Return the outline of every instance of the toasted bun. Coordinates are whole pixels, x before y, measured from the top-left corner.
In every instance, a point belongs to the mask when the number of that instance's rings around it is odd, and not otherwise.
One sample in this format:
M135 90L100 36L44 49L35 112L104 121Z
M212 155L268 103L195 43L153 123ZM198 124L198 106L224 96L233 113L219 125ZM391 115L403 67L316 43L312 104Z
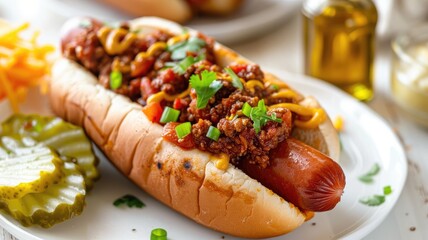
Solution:
M211 160L212 154L195 149L187 152L162 138L162 126L150 122L142 111L142 107L129 99L104 88L98 84L96 77L79 65L62 57L55 64L52 71L50 101L54 112L61 117L73 123L84 127L87 133L119 170L139 186L154 197L186 216L203 225L228 234L249 238L257 238L277 236L291 231L313 216L313 212L303 212L232 165L225 171L217 169ZM144 30L160 28L175 34L181 33L182 27L169 21L153 18L140 18L131 22L131 28ZM250 63L228 48L216 43L215 52L219 65L224 66L232 62ZM309 140L325 147L325 152L334 153L329 146L335 138L324 136L323 124L318 131L320 135L312 134ZM295 134L304 138L306 131ZM324 125L327 129L333 125L329 124ZM197 34L192 29L191 34Z

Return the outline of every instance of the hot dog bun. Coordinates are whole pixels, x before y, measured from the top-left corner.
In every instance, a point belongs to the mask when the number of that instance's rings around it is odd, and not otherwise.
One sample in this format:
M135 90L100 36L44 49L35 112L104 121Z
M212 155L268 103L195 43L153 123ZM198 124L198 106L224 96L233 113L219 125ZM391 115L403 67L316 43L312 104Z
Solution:
M243 2L243 0L203 0L194 1L194 4L189 4L193 1L179 0L121 0L98 0L101 2L106 3L116 8L136 17L151 16L161 17L173 21L180 23L184 23L191 19L196 13L200 13L210 15L218 15L218 16L230 14L237 10Z
M139 186L154 197L186 216L203 225L228 234L249 238L257 238L277 236L291 231L313 216L313 212L304 212L231 165L225 171L217 169L211 160L212 154L198 150L186 151L162 138L162 126L149 121L142 111L142 107L126 98L100 86L96 77L79 65L62 57L55 64L52 71L52 80L50 84L50 100L53 111L59 116L73 123L84 127L87 133L119 170ZM339 142L330 121L327 120L311 133L304 130L296 132L295 135L309 144L320 147L334 159L338 157ZM182 32L182 26L165 20L147 17L130 21L131 29L139 29L146 31L153 29L163 29L176 35ZM215 43L215 53L219 66L225 66L232 62L237 63L249 63L248 60L220 44ZM319 104L312 98L306 98L304 104ZM197 34L192 29L190 34Z

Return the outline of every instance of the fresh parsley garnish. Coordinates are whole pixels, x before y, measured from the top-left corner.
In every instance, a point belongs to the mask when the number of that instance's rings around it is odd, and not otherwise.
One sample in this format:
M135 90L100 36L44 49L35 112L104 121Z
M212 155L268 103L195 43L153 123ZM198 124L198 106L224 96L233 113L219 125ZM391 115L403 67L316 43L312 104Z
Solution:
M117 207L121 206L122 205L126 205L131 208L135 207L138 208L142 208L146 205L143 202L134 196L129 194L125 195L120 198L119 198L113 202L113 205Z
M171 52L171 59L176 60L180 60L186 58L187 54L187 52L198 53L202 47L206 46L206 42L198 37L192 36L187 40L168 46L167 50Z
M172 67L172 69L175 73L180 74L184 74L189 67L195 63L196 63L206 58L204 54L202 54L196 57L189 56L185 58L179 62L178 63L174 62L168 62L164 65L167 67Z
M242 110L243 114L248 117L253 121L253 126L254 128L256 133L258 133L261 131L261 127L265 126L268 121L274 121L280 123L281 123L283 119L277 118L275 113L272 113L270 116L266 114L267 110L263 99L258 101L258 106L256 107L252 107L247 103L244 104Z
M196 74L191 76L189 81L192 88L195 89L197 96L197 107L198 109L202 109L206 107L210 98L215 95L216 92L221 89L223 85L221 81L216 80L217 77L215 72L204 70L201 74L201 78L200 76Z
M117 70L110 72L110 88L113 90L115 90L122 86L122 73L119 71L115 71Z
M229 68L225 68L225 70L229 75L232 79L232 85L236 88L240 89L241 90L243 89L243 85L240 79L233 70Z
M373 177L379 173L380 169L380 167L378 163L375 163L368 172L363 175L362 174L359 178L359 180L365 183L372 183L373 181Z
M383 195L380 195L376 194L372 196L362 198L358 201L361 203L368 206L378 206L384 203L385 202L385 198L386 196L391 194L392 193L392 189L391 186L388 185L383 188Z

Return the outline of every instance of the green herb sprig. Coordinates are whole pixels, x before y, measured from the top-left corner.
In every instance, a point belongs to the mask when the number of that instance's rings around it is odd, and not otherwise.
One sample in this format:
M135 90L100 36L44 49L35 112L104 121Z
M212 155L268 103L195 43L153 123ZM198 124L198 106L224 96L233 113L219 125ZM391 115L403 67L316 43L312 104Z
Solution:
M378 163L375 163L368 172L363 175L361 175L358 179L363 182L366 183L372 183L374 181L373 178L375 176L380 172L380 167Z
M167 50L171 52L171 59L176 60L180 60L186 58L188 52L197 53L206 45L206 42L198 37L192 36L187 40L168 46Z
M175 73L180 74L184 74L189 67L194 64L206 58L204 54L202 54L196 57L189 56L185 58L179 62L168 62L164 65L167 67L172 67L172 69Z
M125 195L120 198L119 198L113 202L113 205L117 207L118 207L122 205L126 205L131 208L135 207L138 208L142 208L146 205L143 202L133 195L128 194L126 195Z
M263 99L258 101L258 106L256 107L252 107L247 103L244 104L242 110L243 114L248 117L253 121L253 126L257 134L261 131L261 127L265 126L268 121L274 121L280 123L281 123L283 119L277 118L275 113L272 113L270 116L266 114L267 110Z
M392 193L392 189L391 186L388 185L383 188L383 195L380 195L376 194L372 196L366 197L361 198L359 201L361 203L368 206L378 206L384 203L385 201L386 196L390 195Z
M243 85L240 79L233 70L229 68L225 68L225 70L229 75L232 79L232 85L236 88L240 89L241 90L243 89Z
M195 89L197 96L197 107L198 109L202 109L206 107L210 98L215 95L215 93L221 89L223 85L221 81L216 80L217 77L215 72L204 70L201 74L201 76L200 76L196 74L191 76L190 81L189 81L192 88Z

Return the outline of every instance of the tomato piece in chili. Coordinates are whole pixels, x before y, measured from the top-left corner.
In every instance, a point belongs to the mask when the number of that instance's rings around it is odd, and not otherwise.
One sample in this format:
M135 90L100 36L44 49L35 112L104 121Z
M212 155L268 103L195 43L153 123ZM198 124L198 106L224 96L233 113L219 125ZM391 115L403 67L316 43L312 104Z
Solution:
M163 110L161 104L158 102L152 102L143 108L143 110L142 110L150 121L157 123L159 123L160 119L162 115Z
M164 126L163 131L163 138L168 141L182 148L187 149L191 149L195 148L195 143L192 134L189 134L184 137L180 139L178 137L176 131L176 127L181 123L175 122L169 122Z

